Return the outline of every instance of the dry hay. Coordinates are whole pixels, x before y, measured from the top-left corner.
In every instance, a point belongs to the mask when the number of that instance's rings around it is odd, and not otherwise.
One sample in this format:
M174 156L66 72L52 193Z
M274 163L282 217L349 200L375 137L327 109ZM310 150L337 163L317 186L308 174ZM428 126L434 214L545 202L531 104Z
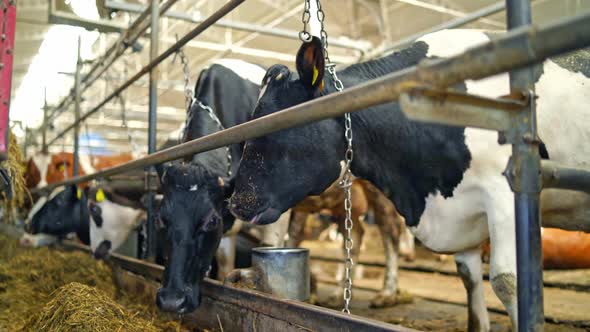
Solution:
M148 332L159 330L149 322L133 315L124 308L102 292L94 288L76 282L72 282L57 289L51 296L51 300L45 304L38 314L29 320L24 330L44 332L87 331L105 332L110 331Z
M20 208L24 207L27 200L32 201L31 195L26 186L26 182L24 177L25 169L25 161L22 154L15 135L11 132L9 132L9 136L8 159L4 161L0 162L0 167L6 170L9 176L13 194L12 200L8 200L4 192L0 194L1 199L0 204L4 207L5 211L12 211L16 208ZM8 218L4 218L6 222L13 223L12 213L5 213Z
M49 305L64 304L63 301L54 299L61 293L55 291L66 284L77 283L89 286L102 295L101 299L116 299L127 311L129 317L141 318L148 322L160 331L188 331L174 319L170 319L157 311L153 297L140 294L132 296L125 294L119 294L113 283L111 268L103 262L94 260L89 254L78 251L66 252L44 248L33 249L17 247L16 240L0 234L0 331L36 331L39 326L31 326L34 322L29 320L43 309L45 304ZM79 303L77 307L84 307L85 303ZM130 330L125 328L120 331ZM92 328L87 331L96 330Z

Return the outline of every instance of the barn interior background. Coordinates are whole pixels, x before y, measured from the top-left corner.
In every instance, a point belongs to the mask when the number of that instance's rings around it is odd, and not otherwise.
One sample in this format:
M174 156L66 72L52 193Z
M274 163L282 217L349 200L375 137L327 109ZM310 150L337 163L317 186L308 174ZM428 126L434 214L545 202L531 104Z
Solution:
M95 155L134 151L135 155L147 153L148 105L148 83L147 75L131 85L122 95L122 99L117 98L96 109L97 105L149 62L150 32L126 46L124 53L111 65L108 58L102 57L120 37L120 32L127 28L147 7L149 1L34 1L20 0L18 8L11 116L11 127L26 151L38 150L42 144L41 132L45 132L50 152L72 151L74 138L72 124L76 117L73 100L68 97L74 85L79 39L80 43L82 94L79 112L97 111L86 119L80 129L80 153ZM398 0L394 1L348 0L344 1L324 1L331 44L331 58L340 64L346 65L379 56L400 46L403 42L448 22L463 18L468 22L463 27L491 30L505 30L505 13L500 9L503 2L462 0L458 1ZM190 89L194 84L199 71L213 60L221 58L237 58L267 66L280 63L293 67L295 50L301 45L296 35L301 28L302 1L274 1L250 0L183 48L189 62ZM170 57L159 66L157 126L158 146L185 120L185 77L180 57ZM218 9L220 4L213 1L178 1L160 21L159 50L168 48L200 22ZM590 3L582 0L533 0L533 22L540 24L590 10ZM471 15L484 11L490 13L484 18L468 20ZM104 75L95 75L104 63ZM89 70L96 76L89 76L93 84L87 84Z

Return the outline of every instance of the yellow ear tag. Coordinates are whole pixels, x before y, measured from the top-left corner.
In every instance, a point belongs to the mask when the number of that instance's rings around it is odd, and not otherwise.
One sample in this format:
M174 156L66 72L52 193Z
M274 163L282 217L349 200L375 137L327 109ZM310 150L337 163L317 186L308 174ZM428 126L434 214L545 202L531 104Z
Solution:
M63 172L65 168L63 164L60 164L58 167L58 171L61 172Z
M313 74L312 85L315 84L316 81L319 75L319 72L315 65L314 64L313 70Z
M81 199L82 197L82 193L80 189L77 189L77 199Z
M105 194L103 190L102 189L98 189L95 196L95 200L100 203L101 202L105 200Z

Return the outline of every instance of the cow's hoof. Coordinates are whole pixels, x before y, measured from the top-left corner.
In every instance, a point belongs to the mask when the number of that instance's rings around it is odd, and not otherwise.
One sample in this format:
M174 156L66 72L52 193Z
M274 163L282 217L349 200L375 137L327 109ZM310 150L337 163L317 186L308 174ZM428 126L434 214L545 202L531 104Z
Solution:
M398 290L395 295L388 292L382 291L377 294L370 302L370 308L385 308L394 306L398 304L407 304L413 302L413 297L409 292L403 291Z
M395 294L391 294L388 292L379 292L370 302L370 308L384 308L391 307L397 304L397 295Z
M309 298L306 302L313 305L318 304L318 299L317 294L312 293Z
M320 305L325 307L337 309L340 309L344 307L344 300L343 296L341 292L339 292L329 296L326 300L322 301L318 301Z

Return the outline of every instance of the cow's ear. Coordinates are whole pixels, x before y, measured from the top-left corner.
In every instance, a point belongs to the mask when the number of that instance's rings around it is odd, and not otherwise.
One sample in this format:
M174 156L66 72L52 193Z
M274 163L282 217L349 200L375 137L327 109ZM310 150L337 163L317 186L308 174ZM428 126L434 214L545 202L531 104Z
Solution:
M296 61L297 70L301 81L304 85L307 88L313 92L323 89L323 83L325 63L322 43L320 39L314 36L310 42L304 42L299 50L297 54Z

